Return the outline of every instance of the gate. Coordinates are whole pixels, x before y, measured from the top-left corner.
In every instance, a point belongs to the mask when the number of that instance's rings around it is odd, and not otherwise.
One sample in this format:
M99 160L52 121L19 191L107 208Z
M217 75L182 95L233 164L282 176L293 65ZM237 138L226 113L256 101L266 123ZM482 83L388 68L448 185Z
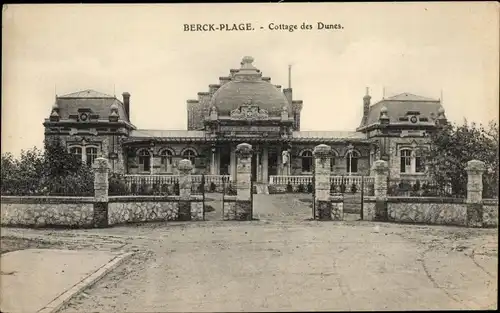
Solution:
M373 177L367 176L331 176L330 181L331 186L330 189L330 194L336 196L340 196L343 204L343 220L363 220L364 202L363 200L365 196L373 194Z
M316 196L315 185L315 163L313 160L312 173L311 183L312 185L312 219L313 221L316 217L316 203L315 198L316 200L315 194Z
M222 187L222 211L221 209L222 214L221 219L224 220L225 218L226 212L229 212L229 206L232 205L234 206L236 201L236 191L234 183L229 176L224 176L222 179L223 186Z

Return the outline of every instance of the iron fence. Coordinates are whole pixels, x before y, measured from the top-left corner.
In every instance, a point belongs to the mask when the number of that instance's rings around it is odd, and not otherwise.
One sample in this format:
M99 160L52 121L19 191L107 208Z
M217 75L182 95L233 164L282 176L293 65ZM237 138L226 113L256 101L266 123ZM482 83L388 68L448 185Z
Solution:
M109 195L179 195L179 176L173 175L166 176L166 175L126 175L122 176L109 177L109 189L108 191Z
M374 177L370 176L330 176L330 194L333 195L356 194L361 194L364 196L374 196Z
M429 180L419 181L421 180L410 180L394 179L388 178L387 183L387 194L390 196L415 197L441 197L466 198L466 190L460 191L454 191L451 185L441 185Z

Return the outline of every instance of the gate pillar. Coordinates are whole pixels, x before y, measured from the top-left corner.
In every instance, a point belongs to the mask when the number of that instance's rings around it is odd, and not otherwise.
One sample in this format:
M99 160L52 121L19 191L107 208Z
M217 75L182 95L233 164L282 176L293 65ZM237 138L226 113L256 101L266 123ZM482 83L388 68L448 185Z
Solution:
M314 204L315 208L314 213L314 219L321 220L332 220L332 204L330 200L330 169L331 147L324 144L320 144L314 148L313 154L314 158L314 194ZM336 214L339 212L334 212L336 217L338 216L342 217L342 214ZM336 206L336 211L342 207Z
M467 163L466 171L468 175L467 186L467 197L466 202L467 206L466 223L468 227L483 227L483 207L482 202L483 182L482 177L486 167L484 162L477 160L472 160Z
M252 192L251 188L252 158L253 151L251 145L247 143L241 143L236 148L237 163L236 170L236 186L237 192L235 208L236 212L236 220L252 220Z
M388 165L386 161L382 160L378 160L373 163L372 170L374 173L374 193L376 202L375 207L375 213L374 220L380 220L385 221L388 219L387 198L387 187L388 169Z
M191 206L191 187L192 181L191 172L193 168L191 161L187 159L184 159L178 162L179 178L179 194L178 215L178 219L182 221L190 220L192 219Z

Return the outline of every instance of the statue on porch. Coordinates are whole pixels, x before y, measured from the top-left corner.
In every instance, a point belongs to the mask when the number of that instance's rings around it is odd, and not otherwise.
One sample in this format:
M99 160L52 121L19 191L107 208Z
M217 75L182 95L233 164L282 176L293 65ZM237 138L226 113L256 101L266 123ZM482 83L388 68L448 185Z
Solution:
M282 161L283 165L287 165L289 161L289 152L286 150L285 149L282 153Z
M283 175L289 175L289 167L290 155L288 150L284 150L282 153L282 157Z

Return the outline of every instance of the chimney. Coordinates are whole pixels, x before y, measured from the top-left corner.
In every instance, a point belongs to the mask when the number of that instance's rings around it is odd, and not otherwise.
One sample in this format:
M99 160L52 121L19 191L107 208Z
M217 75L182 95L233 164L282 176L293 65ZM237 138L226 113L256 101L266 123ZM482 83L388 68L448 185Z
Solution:
M126 114L130 123L131 120L130 111L130 93L126 92L123 92L122 94L123 98L123 102Z
M286 88L282 90L284 91L283 92L288 101L291 106L292 102L292 88Z
M367 117L368 119L370 104L371 100L371 96L369 94L369 87L366 87L366 93L364 97L363 98L363 121L366 121Z

